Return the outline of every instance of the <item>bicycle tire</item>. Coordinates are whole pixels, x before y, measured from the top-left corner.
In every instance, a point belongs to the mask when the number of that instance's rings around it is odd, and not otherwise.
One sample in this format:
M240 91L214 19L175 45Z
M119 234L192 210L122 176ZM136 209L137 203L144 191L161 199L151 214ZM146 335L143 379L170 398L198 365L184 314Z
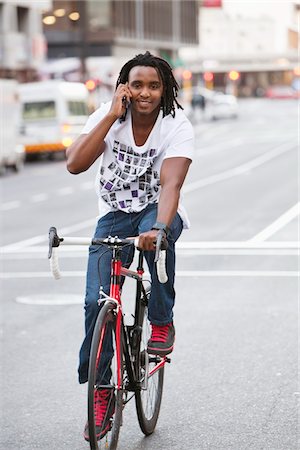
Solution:
M146 388L141 387L141 390L136 391L135 398L136 408L138 420L141 430L146 436L152 434L156 426L160 410L163 390L164 374L164 367L162 367L150 377L146 381L147 385ZM151 332L150 327L150 323L148 319L148 309L147 305L143 305L143 314L142 333L140 343L140 350L137 358L137 362L140 373L140 378L143 385L145 375L156 363L156 359L155 355L148 355L147 350L147 343L150 337ZM146 289L147 299L149 299L151 287ZM143 300L141 300L141 305L143 304Z
M122 423L123 397L123 389L116 389L116 379L117 375L116 364L116 324L115 303L107 301L103 306L97 318L94 330L91 347L89 363L88 386L88 425L90 450L99 450L103 448L113 450L117 448L120 427ZM109 402L114 402L114 411L109 422L107 433L102 438L97 438L95 421L94 404L95 395L102 389L107 387L112 391ZM105 340L104 335L112 344L113 354L110 360L107 360L107 353L103 352L103 347ZM99 380L99 374L97 368L102 365L102 369L103 379ZM121 365L121 376L123 376L123 362ZM121 344L121 362L123 357ZM108 376L110 384L107 384Z

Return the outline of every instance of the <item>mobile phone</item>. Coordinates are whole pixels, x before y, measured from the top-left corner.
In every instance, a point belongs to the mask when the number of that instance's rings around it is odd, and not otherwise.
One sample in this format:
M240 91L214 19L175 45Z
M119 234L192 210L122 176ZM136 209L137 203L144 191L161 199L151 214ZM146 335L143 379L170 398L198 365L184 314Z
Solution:
M127 103L127 98L128 97L124 96L123 95L122 102L125 107L125 111L123 115L121 116L119 120L121 121L119 122L121 122L125 121L127 113L128 104Z

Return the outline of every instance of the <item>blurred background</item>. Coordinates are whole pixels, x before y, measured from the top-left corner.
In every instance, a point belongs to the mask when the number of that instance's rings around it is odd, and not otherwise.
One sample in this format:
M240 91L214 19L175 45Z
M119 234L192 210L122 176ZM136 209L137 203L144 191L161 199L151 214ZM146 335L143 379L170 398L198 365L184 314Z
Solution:
M71 0L0 0L0 68L1 116L3 124L5 145L1 148L2 171L9 166L19 171L24 159L32 159L40 154L50 156L64 150L78 134L88 114L111 97L120 67L136 54L147 49L167 60L171 65L182 90L180 96L188 114L197 121L238 116L238 98L266 97L271 98L298 98L300 90L300 70L298 56L300 1L263 2L219 0L178 0L174 1L138 0L87 0L83 1ZM58 80L81 83L85 86L61 84ZM47 80L56 80L57 83L39 84ZM10 113L7 117L7 105L10 105ZM59 101L57 97L63 97L66 102Z

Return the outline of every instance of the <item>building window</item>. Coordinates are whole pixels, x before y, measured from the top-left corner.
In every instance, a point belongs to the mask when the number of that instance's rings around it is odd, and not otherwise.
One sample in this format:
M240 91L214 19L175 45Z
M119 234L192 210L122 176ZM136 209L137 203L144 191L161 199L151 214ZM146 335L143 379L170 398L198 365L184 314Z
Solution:
M111 25L110 2L109 0L100 0L102 1L89 0L87 3L87 22L88 28L91 32L95 32L109 27Z
M4 25L3 21L4 23L3 12L3 5L4 4L0 3L0 33L3 33L4 29Z
M189 0L185 0L180 2L180 11L181 27L180 25L181 32L180 41L186 43L196 43L198 40L198 29L197 27L198 23L196 19L198 12L198 7L197 2Z
M134 38L136 35L136 6L135 1L129 0L130 1L125 0L119 1L121 0L117 0L113 2L114 12L114 24L117 35L127 37Z
M17 31L22 33L27 34L29 31L29 9L24 7L17 7Z

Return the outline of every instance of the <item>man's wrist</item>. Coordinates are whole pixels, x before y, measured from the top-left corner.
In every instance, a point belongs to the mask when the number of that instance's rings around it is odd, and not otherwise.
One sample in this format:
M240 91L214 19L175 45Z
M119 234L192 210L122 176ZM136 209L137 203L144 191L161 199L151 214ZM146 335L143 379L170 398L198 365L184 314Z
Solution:
M106 116L107 120L111 122L112 124L120 117L117 115L111 111L109 111Z
M161 222L155 222L153 226L152 225L152 230L161 230L165 231L166 234L168 234L170 230L170 228L165 224Z

